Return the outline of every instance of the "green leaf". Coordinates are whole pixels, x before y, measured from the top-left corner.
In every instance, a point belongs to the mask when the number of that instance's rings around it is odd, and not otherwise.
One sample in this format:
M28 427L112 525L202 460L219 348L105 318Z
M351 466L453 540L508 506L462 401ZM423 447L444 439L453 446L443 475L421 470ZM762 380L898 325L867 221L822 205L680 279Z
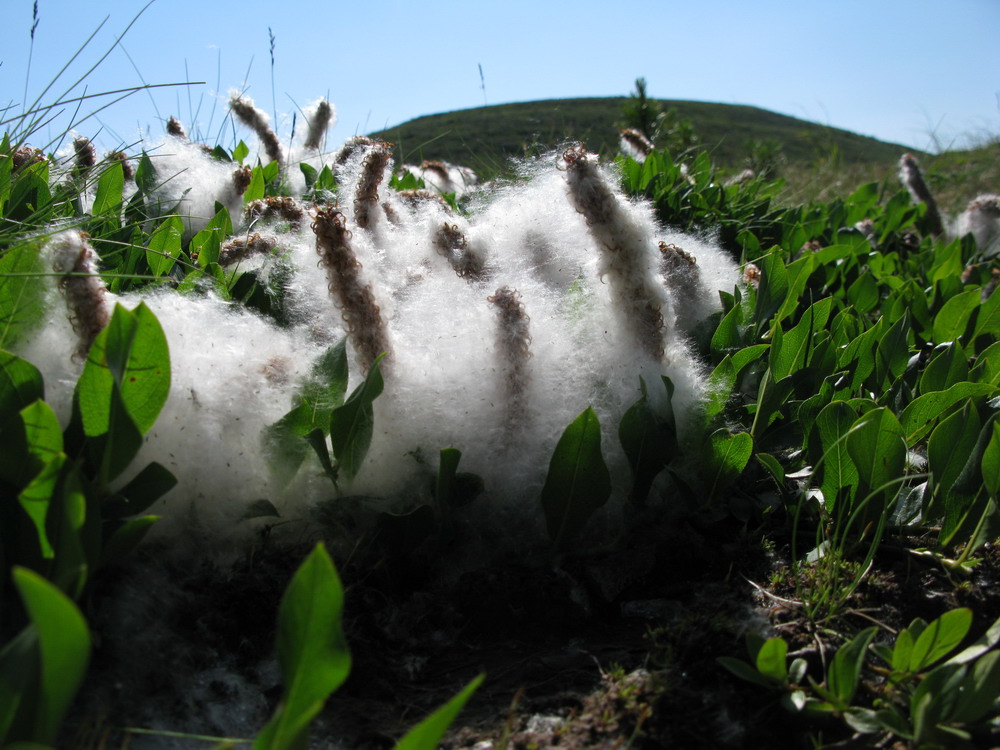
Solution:
M121 210L123 198L124 178L123 166L120 161L114 160L102 172L98 182L97 189L92 209L92 216L101 217L106 214L117 224Z
M941 421L931 434L927 444L928 467L932 475L935 498L944 493L950 492L955 482L961 474L969 457L977 442L981 427L978 414L970 399L963 408ZM932 498L932 503L937 504Z
M129 520L121 524L104 543L101 553L100 565L104 566L119 562L132 552L140 543L154 523L159 520L159 516L149 515Z
M307 431L317 427L328 429L332 411L343 404L348 384L348 367L345 337L324 352L313 365L310 376L304 385L302 393L302 400L309 412L309 427Z
M778 687L773 681L763 676L749 664L741 660L730 657L717 657L716 662L733 674L741 679L764 688L771 689Z
M753 439L747 431L733 434L724 428L713 433L710 437L710 447L711 453L709 469L713 478L708 497L713 498L722 490L730 486L741 475L753 452Z
M38 656L36 650L36 636L34 628L29 625L0 648L0 747L8 748L12 746L4 742L13 724L34 672L38 667Z
M996 498L1000 492L1000 423L994 421L992 436L982 457L981 466L984 485L992 497Z
M992 334L995 336L1000 333L1000 296L991 293L990 296L983 302L979 310L973 336L973 341L981 335Z
M878 285L870 271L865 271L858 278L847 290L847 299L859 312L866 313L874 309L878 304L880 299Z
M103 518L120 518L144 512L177 484L177 479L168 469L156 462L151 462L111 498L104 503L101 510Z
M142 435L151 428L167 398L170 387L170 362L166 338L157 319L143 301L132 312L117 304L108 327L99 334L91 348L76 390L86 436L98 436L109 432L112 388L117 388L126 411Z
M170 272L181 252L181 243L184 231L183 220L178 216L170 216L164 220L151 236L146 249L146 259L152 276L164 276Z
M829 668L828 681L828 689L840 702L845 709L851 702L857 689L860 674L867 648L877 632L877 628L873 626L862 631L844 646L838 650Z
M956 384L944 391L937 391L920 396L905 407L900 416L899 420L907 437L907 443L912 445L922 439L932 428L935 421L956 404L970 398L975 399L992 396L997 390L997 386L981 383L964 382Z
M280 518L280 514L274 504L265 498L261 498L249 503L240 520L248 520L265 517Z
M903 477L907 450L903 429L889 408L882 407L871 411L859 418L848 433L846 441L849 455L857 469L861 487L870 492L880 492L891 498L896 494L897 485L885 486Z
M640 378L642 395L624 414L619 425L619 439L628 460L633 480L629 499L634 503L641 504L645 501L655 477L680 451L672 421L663 418L655 412L648 400L645 382Z
M189 251L192 258L196 258L199 266L204 269L210 264L218 262L222 241L232 233L232 226L228 211L224 206L220 206L216 214L204 229L195 234L189 244Z
M20 414L24 425L28 452L37 459L39 468L48 462L63 450L63 434L58 418L50 406L44 401L38 400L21 410Z
M943 343L956 340L963 335L969 320L973 312L980 304L980 290L968 290L950 298L935 317L933 327L933 334L937 343Z
M909 315L904 313L889 329L878 343L876 350L876 382L881 386L887 379L894 380L898 378L903 374L907 367L910 355L908 341L910 330L910 320Z
M57 486L67 459L64 454L58 454L52 458L18 495L18 502L32 521L38 534L39 550L42 557L48 559L55 557L55 551L49 539L47 528L48 515Z
M51 271L41 259L41 241L30 241L4 251L0 258L0 348L12 348L22 341L45 320L47 283L44 274Z
M384 383L380 368L380 361L384 355L379 355L368 372L365 381L356 388L342 405L332 411L330 421L330 437L334 455L339 466L349 478L356 475L370 446L373 431L374 419L373 402L383 390Z
M1000 642L1000 618L998 618L983 635L972 644L946 662L949 664L964 664L976 659L984 653Z
M41 576L28 569L15 567L13 571L14 582L23 601L37 636L40 655L40 669L36 702L37 708L33 725L31 739L42 743L55 744L62 719L73 700L84 676L90 656L91 642L86 622L78 609L69 598Z
M254 168L253 167L251 180L250 184L243 195L243 202L247 204L255 200L263 199L265 192L265 180L262 168L259 166Z
M455 696L408 732L395 746L393 750L436 750L440 743L441 739L471 696L484 680L485 675L481 674L475 678Z
M844 401L833 401L821 410L815 421L816 433L819 439L820 456L812 455L813 463L821 473L821 489L829 510L833 510L842 490L852 490L858 486L859 477L857 469L847 448L846 434L857 419L857 413Z
M758 652L756 658L756 668L765 677L778 683L785 683L788 676L786 659L789 645L781 638L777 636L766 641Z
M789 285L786 269L779 252L774 251L760 260L761 278L754 313L758 331L763 330L774 315L781 307L788 293ZM781 320L775 320L776 325Z
M923 672L955 648L967 634L972 622L972 611L966 608L960 608L948 612L930 623L917 638L910 656L908 667L909 672Z
M994 651L980 658L967 675L963 683L961 699L955 712L950 716L951 721L968 724L980 721L996 713L996 705L997 697L1000 693L1000 652Z
M579 533L593 513L606 502L611 492L611 479L601 451L601 431L597 414L589 406L564 431L553 453L541 495L541 501L545 515L548 533L557 550Z
M40 371L29 362L11 353L0 350L0 424L18 414L22 408L44 397L43 381Z
M309 724L321 710L328 696L342 684L350 671L351 659L342 626L343 606L343 589L333 563L321 542L298 569L282 597L278 617L277 649L283 680L283 698L270 721L253 743L254 750L279 750L305 747Z
M239 142L233 150L232 154L233 160L241 164L241 165L250 152L248 147L242 139Z
M922 394L938 391L942 391L958 383L968 379L969 370L967 362L968 358L964 350L958 342L952 342L942 346L928 364L918 382L918 391Z
M305 162L300 162L299 166L304 178L306 190L308 191L312 189L316 181L319 172L311 165Z
M813 337L816 332L825 329L832 307L833 298L827 298L810 306L797 325L780 337L780 348L778 344L779 339L776 330L770 354L770 365L773 379L779 381L796 371L808 365L812 348Z
M976 359L972 370L969 374L969 379L976 382L1000 385L1000 340L985 349Z
M149 156L143 151L136 168L135 179L138 190L145 195L150 194L157 186L157 177L155 168Z

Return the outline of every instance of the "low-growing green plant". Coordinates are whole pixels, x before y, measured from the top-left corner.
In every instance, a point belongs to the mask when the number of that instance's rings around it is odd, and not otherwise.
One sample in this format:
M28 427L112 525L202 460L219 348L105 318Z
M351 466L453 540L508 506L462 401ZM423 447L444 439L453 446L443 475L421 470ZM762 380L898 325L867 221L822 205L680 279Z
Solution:
M861 631L839 648L821 671L818 680L810 674L811 666L803 656L788 661L788 643L779 637L766 640L754 634L747 634L747 648L751 663L729 657L719 657L717 661L737 677L767 689L781 692L780 704L791 713L842 718L856 733L895 736L914 748L973 748L975 740L1000 713L1000 653L993 648L1000 640L1000 620L996 621L979 639L961 651L956 651L972 627L972 612L967 609L951 610L929 624L918 618L897 635L892 645L874 642L878 629L874 626Z

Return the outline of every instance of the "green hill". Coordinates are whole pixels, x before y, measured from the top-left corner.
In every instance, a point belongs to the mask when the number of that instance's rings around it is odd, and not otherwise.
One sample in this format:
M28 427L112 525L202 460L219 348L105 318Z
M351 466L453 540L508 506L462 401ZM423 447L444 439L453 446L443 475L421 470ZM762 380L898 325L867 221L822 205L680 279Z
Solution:
M470 166L485 174L499 170L508 158L543 152L568 140L583 141L590 150L606 154L618 151L618 123L625 97L548 100L489 106L424 116L373 134L397 144L401 160L411 163L431 158ZM749 106L685 101L659 100L665 110L674 109L678 118L692 121L701 146L711 150L717 164L734 168L744 166L749 141L769 139L780 143L785 160L791 164L812 163L835 154L840 163L891 163L909 148Z

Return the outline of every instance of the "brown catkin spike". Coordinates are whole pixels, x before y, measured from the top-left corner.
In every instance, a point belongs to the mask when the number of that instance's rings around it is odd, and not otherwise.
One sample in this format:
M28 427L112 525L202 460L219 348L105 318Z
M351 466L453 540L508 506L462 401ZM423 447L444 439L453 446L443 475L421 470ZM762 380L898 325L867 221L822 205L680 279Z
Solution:
M333 115L333 109L330 103L326 99L322 99L317 103L315 111L312 117L309 121L307 135L305 142L305 148L312 150L319 150L323 138L330 125Z
M252 171L250 167L238 167L233 173L233 187L237 195L243 195L251 184L252 180Z
M221 247L218 262L222 266L230 265L254 255L269 255L277 248L277 242L273 237L263 236L258 233L254 233L247 237L240 237L230 240Z
M73 141L76 171L81 174L86 173L96 165L96 152L90 140L83 136L77 136Z
M267 222L276 219L280 219L289 223L294 231L299 229L305 214L302 208L294 198L269 196L264 198L250 202L246 207L245 214L248 222L253 223L259 221Z
M661 360L665 352L664 334L665 326L662 309L666 302L665 290L645 265L645 252L636 233L636 228L618 204L617 199L598 168L596 155L588 154L581 145L567 150L563 155L571 204L584 216L591 235L601 248L604 268L610 277L619 310L640 346L650 355Z
M377 140L369 149L362 164L362 172L354 195L354 222L362 229L373 229L379 198L378 190L384 178L386 169L389 164L391 155L391 145Z
M78 345L73 357L85 358L98 334L107 326L110 318L105 301L107 291L104 283L98 272L96 254L87 242L84 234L75 230L69 230L56 235L51 241L52 265L54 272L65 275L58 282L66 303L70 321L78 338Z
M348 160L360 149L374 145L380 141L366 136L355 136L346 141L338 152L334 159L335 164L341 166L347 163Z
M409 190L399 191L397 195L403 202L407 206L412 209L417 209L429 203L433 203L436 206L444 209L447 213L452 213L452 208L440 193L424 189L417 189L415 190Z
M478 282L486 280L489 276L484 259L470 244L466 236L457 224L450 224L445 221L432 237L432 244L437 252L447 260L458 276L470 282Z
M283 157L281 147L276 135L269 125L267 115L255 107L252 100L235 94L229 101L231 110L245 125L254 131L261 142L269 159L283 165Z
M642 163L653 149L653 145L645 135L639 130L632 128L628 128L620 131L620 140L623 152L627 155L632 157L636 161Z
M134 180L134 171L125 153L120 151L116 151L108 154L107 159L110 161L118 161L122 166L124 180L127 182Z
M960 237L971 233L977 244L979 251L989 256L994 256L998 253L995 244L997 239L1000 235L1000 195L994 194L982 194L970 201L965 210L958 218L956 226L956 234Z
M694 257L675 244L659 241L660 260L659 269L672 300L677 319L676 324L680 330L689 331L696 325L699 298L706 293L702 282L700 270Z
M367 374L378 355L385 353L388 360L392 355L388 331L370 285L364 285L359 272L362 267L351 245L351 233L347 230L344 215L334 207L318 208L312 227L315 234L317 251L320 257L320 264L326 269L329 292L340 311L360 367ZM383 360L382 368L384 373L386 368Z
M168 118L166 125L166 130L169 136L170 135L186 141L188 140L188 136L182 124L175 118L172 116Z
M39 149L28 146L23 146L15 151L11 156L13 163L13 170L16 171L20 170L31 164L39 163L45 161L44 153Z
M940 236L943 232L943 226L941 216L935 201L925 181L921 170L915 157L911 153L906 153L900 158L900 180L907 189L915 202L923 202L926 206L926 216L932 236Z
M526 313L519 293L507 287L500 287L488 300L498 311L498 322L496 331L497 351L500 368L503 373L505 398L505 422L508 430L522 423L527 416L526 402L526 392L530 377L528 369L528 361L532 355L530 348L531 342L529 327L530 320Z

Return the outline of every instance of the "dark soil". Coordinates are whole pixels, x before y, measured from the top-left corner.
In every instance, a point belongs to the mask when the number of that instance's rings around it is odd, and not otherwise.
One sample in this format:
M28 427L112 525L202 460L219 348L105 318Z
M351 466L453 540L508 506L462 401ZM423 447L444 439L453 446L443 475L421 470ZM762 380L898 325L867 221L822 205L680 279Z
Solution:
M447 560L447 545L396 559L377 549L337 561L346 588L345 627L353 658L352 673L313 726L313 746L382 750L482 671L487 677L446 737L445 748L740 748L887 747L881 735L854 737L841 721L823 725L788 714L778 703L779 695L736 679L716 662L718 656L746 657L744 634L783 635L792 649L818 662L821 650L873 623L897 631L918 616L929 620L956 606L972 608L976 635L1000 615L1000 547L989 546L971 575L948 574L940 564L886 544L857 591L836 611L818 621L796 597L810 581L792 576L780 541L760 543L761 534L729 518L707 529L686 525L645 530L640 541L618 548L539 561L498 561L451 576L439 575ZM133 566L106 574L90 600L92 629L102 634L68 743L80 747L212 747L208 742L126 732L126 726L213 736L250 737L265 724L282 691L273 652L275 616L283 589L310 547L263 544L233 565L167 561L151 547Z

